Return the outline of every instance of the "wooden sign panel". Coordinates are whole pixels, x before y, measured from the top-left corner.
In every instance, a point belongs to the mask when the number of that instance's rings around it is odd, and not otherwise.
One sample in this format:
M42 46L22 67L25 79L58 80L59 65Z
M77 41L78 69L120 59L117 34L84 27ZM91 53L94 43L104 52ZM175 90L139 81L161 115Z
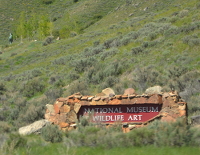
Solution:
M111 123L118 121L122 122L137 123L142 123L147 121L150 120L158 115L162 107L162 105L158 104L134 104L132 105L97 105L85 106L81 106L81 108L79 111L78 116L87 116L92 113L92 117L91 120L92 122Z

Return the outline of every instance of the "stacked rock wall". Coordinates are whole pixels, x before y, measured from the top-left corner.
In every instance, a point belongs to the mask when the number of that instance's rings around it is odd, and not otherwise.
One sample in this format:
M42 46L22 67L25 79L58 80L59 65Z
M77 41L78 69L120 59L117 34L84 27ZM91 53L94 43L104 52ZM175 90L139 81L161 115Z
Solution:
M88 106L90 107L100 105L107 105L111 106L122 105L146 105L150 104L161 105L161 109L157 116L145 122L140 123L134 126L135 123L129 122L125 124L130 124L128 130L138 126L142 126L158 117L162 121L174 121L180 117L184 117L187 115L186 111L187 107L186 103L181 100L179 95L175 92L152 94L148 95L148 94L139 95L135 94L134 89L130 88L125 91L124 95L116 95L109 89L105 90L101 93L94 96L83 96L79 93L69 96L65 98L58 98L53 105L47 104L47 107L45 115L45 119L55 124L59 125L62 130L69 130L74 128L76 121L77 123L78 115L79 111L82 106ZM132 93L125 93L130 92Z

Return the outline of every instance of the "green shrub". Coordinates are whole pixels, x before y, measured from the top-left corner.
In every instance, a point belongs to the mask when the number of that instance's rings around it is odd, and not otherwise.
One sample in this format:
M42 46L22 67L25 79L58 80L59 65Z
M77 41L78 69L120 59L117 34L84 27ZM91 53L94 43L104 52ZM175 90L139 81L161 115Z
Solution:
M53 3L55 0L42 0L41 2L44 4L48 5Z
M186 123L185 119L180 119L175 122L160 122L156 121L152 123L149 127L155 131L155 142L154 140L155 145L160 146L188 146L190 143L192 139L192 133L190 129L190 126Z
M2 133L9 132L11 127L10 126L8 123L9 122L0 121L0 135Z
M69 88L67 89L65 93L68 93L66 95L69 95L79 92L83 95L88 95L89 93L88 94L89 89L86 81L76 80L78 81L74 81L74 82L70 84ZM66 94L62 94L64 95Z
M35 69L31 71L33 72L32 73L33 77L37 77L42 75L42 71L41 73L40 69Z
M53 43L53 41L54 37L50 36L48 36L43 43L43 46L46 46L52 43Z
M112 57L118 53L119 53L119 50L116 48L112 48L110 49L105 51L100 55L100 59L103 61L108 58Z
M45 141L51 142L53 143L62 142L63 138L63 134L61 130L58 129L58 126L54 125L49 125L45 126L44 128L42 128L41 132L41 136L43 137Z
M154 136L154 131L144 127L143 128L139 128L131 131L132 132L127 133L127 144L128 142L130 146L141 146L152 145L154 142L155 134Z
M175 35L179 33L179 28L175 26L170 26L172 27L168 27L170 28L166 30L165 29L164 34L166 37L171 37L169 36Z
M0 84L0 95L3 95L6 91L6 89L5 84L1 83Z
M108 76L110 77L105 78L105 82L101 85L101 88L104 89L110 87L112 87L119 82L119 81L118 77L112 76Z
M44 102L43 104L41 100L41 103L37 104L32 103L29 105L28 105L19 112L19 117L17 119L18 123L21 123L16 126L21 126L19 127L30 124L36 121L44 118L45 108L46 108Z
M61 95L62 97L63 90L60 88L53 88L49 89L44 93L48 99L54 100L60 97Z
M112 47L112 43L116 40L115 38L111 38L111 39L106 40L103 45L104 45L106 49L111 48Z
M34 79L30 81L25 84L23 89L22 90L22 91L24 95L24 96L28 97L32 97L39 92L39 93L43 92L43 91L45 87L44 82L38 79Z
M100 40L97 40L93 42L93 46L96 47L100 44Z
M187 16L189 11L187 10L183 10L179 12L179 17L182 18L186 16Z
M71 66L74 67L74 70L79 73L83 72L84 71L89 67L97 63L96 59L92 57L88 58L84 58L76 60L71 62Z
M121 46L125 46L129 44L131 42L131 38L129 37L123 37L121 40Z
M4 144L2 149L5 154L8 154L13 153L14 150L21 147L26 147L27 141L24 137L16 133L11 133L13 134L9 134L9 136L5 143Z
M135 40L139 37L140 33L141 32L132 31L130 32L126 35L126 36L131 39Z
M108 66L104 69L103 73L104 71L104 76L108 77L109 76L114 76L122 74L123 70L126 66L123 62L123 66L122 63L120 61L116 61L115 59L115 61L109 64L106 65Z
M75 72L76 71L71 71L68 76L71 81L72 81L76 80L80 78L80 75Z
M132 51L132 55L137 55L143 52L144 51L142 47L138 46L140 47L135 47L131 49Z

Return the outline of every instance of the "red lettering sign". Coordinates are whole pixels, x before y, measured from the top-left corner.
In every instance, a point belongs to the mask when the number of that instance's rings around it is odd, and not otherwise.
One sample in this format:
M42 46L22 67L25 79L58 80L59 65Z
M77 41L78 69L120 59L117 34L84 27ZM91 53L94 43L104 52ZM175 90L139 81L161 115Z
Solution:
M85 106L81 106L81 108L79 111L78 116L89 116L87 115L91 114L91 121L93 122L112 123L117 121L124 122L145 122L157 116L159 113L161 109L162 105L158 104L135 104L133 105L103 105Z

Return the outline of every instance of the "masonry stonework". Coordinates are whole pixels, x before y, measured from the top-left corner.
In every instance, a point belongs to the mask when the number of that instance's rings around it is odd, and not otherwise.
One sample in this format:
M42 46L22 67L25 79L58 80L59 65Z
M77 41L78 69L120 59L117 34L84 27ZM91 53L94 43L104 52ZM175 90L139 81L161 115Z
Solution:
M112 89L108 88L100 93L94 96L84 96L79 93L74 94L65 98L58 98L53 105L47 104L46 107L45 119L59 126L63 130L70 130L76 127L76 123L81 116L88 116L92 111L94 116L93 117L92 122L98 121L107 125L110 125L118 121L122 123L124 132L127 132L134 128L141 127L146 125L153 120L158 119L161 121L168 121L166 122L174 121L181 117L186 118L187 114L187 104L180 97L177 92L167 92L161 93L147 94L139 95L135 93L134 89L130 88L124 91L124 95L116 95Z

